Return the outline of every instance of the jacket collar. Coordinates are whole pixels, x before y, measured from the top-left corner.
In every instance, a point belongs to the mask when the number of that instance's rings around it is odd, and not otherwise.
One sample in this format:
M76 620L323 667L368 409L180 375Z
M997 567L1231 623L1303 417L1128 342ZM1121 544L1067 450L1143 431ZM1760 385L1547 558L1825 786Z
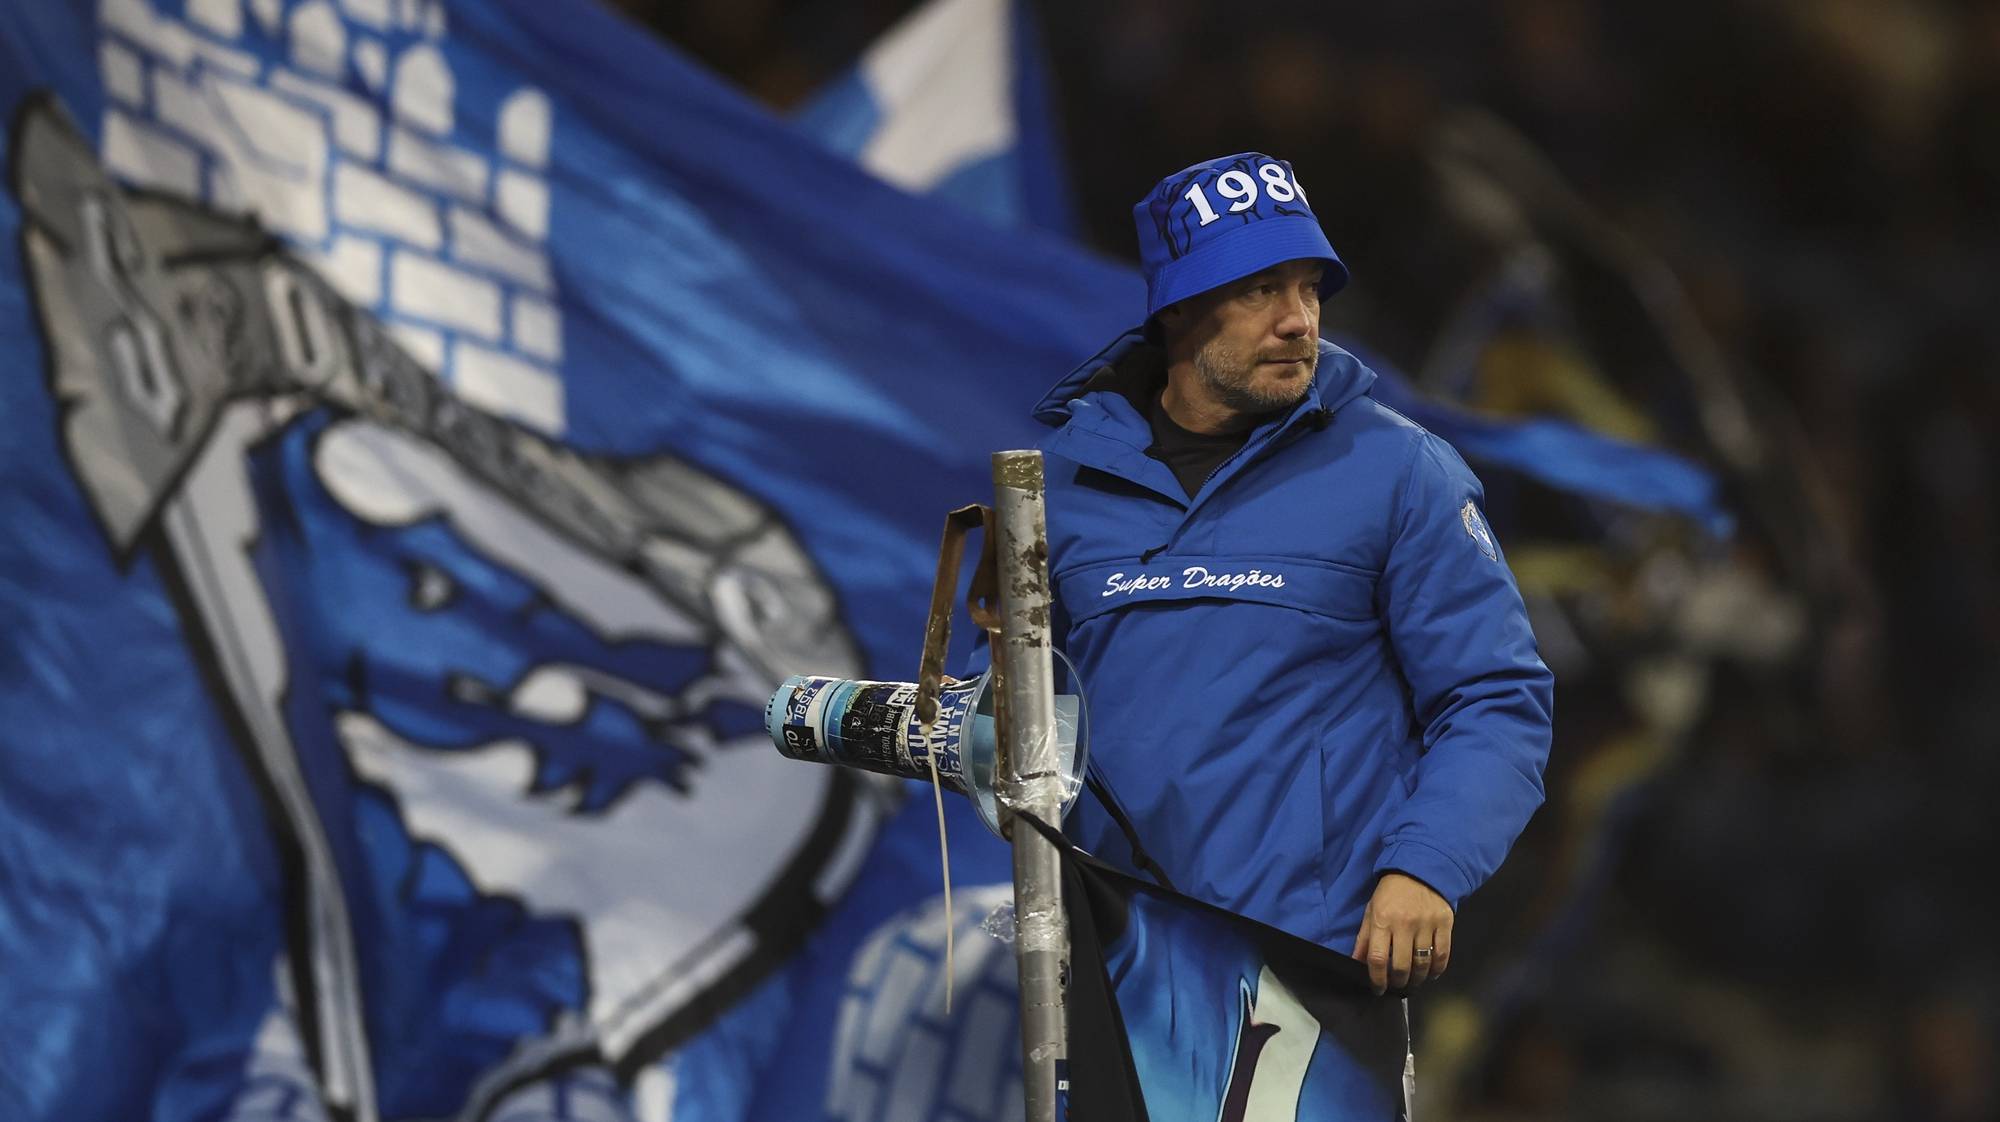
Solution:
M1321 339L1319 364L1304 399L1280 418L1262 423L1251 433L1245 449L1216 472L1196 497L1187 496L1166 465L1145 455L1153 439L1145 411L1165 376L1162 350L1135 330L1124 335L1058 382L1036 406L1033 416L1058 430L1044 443L1045 449L1144 486L1192 512L1206 495L1249 462L1259 459L1295 426L1303 422L1323 427L1338 408L1366 394L1377 376L1346 351Z
M1073 406L1082 399L1106 392L1126 398L1143 417L1145 398L1164 376L1162 351L1135 329L1117 338L1097 354L1074 369L1047 392L1033 408L1034 418L1052 427L1062 429L1080 416ZM1286 424L1308 413L1320 412L1330 417L1334 411L1369 392L1377 376L1350 353L1323 339L1319 340L1319 363L1305 397L1285 418ZM1105 415L1102 409L1090 412L1097 416Z

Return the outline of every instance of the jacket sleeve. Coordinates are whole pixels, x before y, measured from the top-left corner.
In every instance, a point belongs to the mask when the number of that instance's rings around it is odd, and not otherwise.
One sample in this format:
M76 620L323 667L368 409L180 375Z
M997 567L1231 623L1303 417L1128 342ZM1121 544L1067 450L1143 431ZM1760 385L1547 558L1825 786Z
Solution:
M1445 441L1425 432L1420 436L1398 491L1385 570L1378 588L1378 607L1407 685L1423 744L1415 790L1386 831L1375 872L1397 871L1419 879L1443 895L1454 909L1493 874L1544 796L1542 776L1551 740L1553 677L1540 658L1521 596L1481 510L1482 489L1471 471Z

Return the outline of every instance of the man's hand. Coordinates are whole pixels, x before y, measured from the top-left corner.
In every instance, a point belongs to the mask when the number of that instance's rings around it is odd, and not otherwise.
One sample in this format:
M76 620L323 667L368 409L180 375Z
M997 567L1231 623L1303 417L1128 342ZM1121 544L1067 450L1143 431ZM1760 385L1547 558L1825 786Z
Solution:
M1444 973L1450 959L1453 913L1445 899L1422 882L1397 872L1383 873L1367 907L1351 958L1366 962L1377 995L1389 988L1413 988ZM1428 954L1416 953L1428 948Z

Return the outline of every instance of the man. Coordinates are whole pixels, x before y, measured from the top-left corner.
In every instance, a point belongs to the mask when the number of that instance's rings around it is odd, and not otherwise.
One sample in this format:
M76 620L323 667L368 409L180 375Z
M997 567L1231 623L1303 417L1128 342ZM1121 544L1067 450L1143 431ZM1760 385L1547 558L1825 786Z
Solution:
M1348 353L1318 338L1319 305L1348 279L1287 163L1254 152L1200 163L1164 180L1134 208L1149 291L1146 322L1062 380L1034 410L1055 432L1044 440L1056 640L1077 664L1093 703L1093 757L1142 844L1179 890L1365 960L1377 990L1419 986L1449 966L1455 907L1493 873L1541 799L1553 692L1512 577L1480 512L1481 485L1447 444L1367 396L1375 376ZM1103 809L1083 800L1070 828L1084 847L1116 860L1132 849Z

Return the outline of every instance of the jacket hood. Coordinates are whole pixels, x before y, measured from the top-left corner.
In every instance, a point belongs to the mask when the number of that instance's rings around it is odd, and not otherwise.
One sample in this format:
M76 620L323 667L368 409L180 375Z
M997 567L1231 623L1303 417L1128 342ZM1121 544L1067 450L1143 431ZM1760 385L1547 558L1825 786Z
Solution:
M1163 375L1164 355L1160 346L1147 340L1139 328L1121 335L1093 357L1080 364L1056 384L1033 406L1032 417L1051 427L1060 428L1071 418L1070 403L1088 394L1107 390L1137 399L1140 390ZM1369 392L1377 376L1349 352L1321 338L1318 365L1304 401L1296 409L1332 412Z

